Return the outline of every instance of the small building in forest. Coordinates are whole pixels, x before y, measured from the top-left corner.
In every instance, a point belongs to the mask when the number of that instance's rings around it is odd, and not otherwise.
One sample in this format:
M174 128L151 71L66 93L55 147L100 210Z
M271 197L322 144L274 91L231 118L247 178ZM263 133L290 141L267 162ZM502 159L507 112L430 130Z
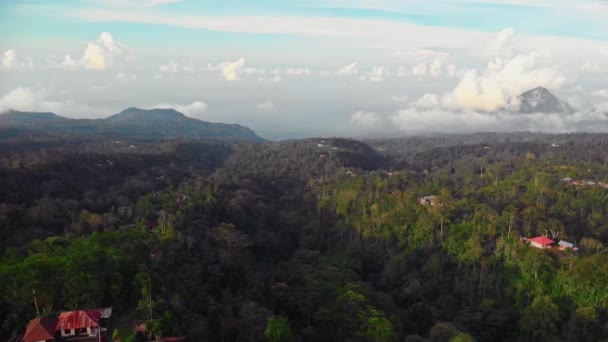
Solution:
M57 318L37 318L30 321L27 327L24 335L22 341L25 342L46 342L55 341L56 328L57 324Z
M30 321L27 327L22 342L49 342L60 341L64 342L69 341L90 342L105 341L110 318L112 313L112 307L99 309L70 311L61 313L58 318L37 318Z
M563 251L568 250L578 251L578 248L575 247L574 244L563 240L560 240L558 243L558 248Z
M67 339L82 339L88 337L94 337L101 333L99 329L100 328L101 310L78 310L76 311L63 312L59 316L56 329L60 332L62 338Z
M549 248L551 248L554 243L554 241L545 236L539 236L528 240L529 241L531 246L542 249Z
M435 196L425 196L421 198L420 199L420 204L425 206L429 205L433 206L440 205L439 199Z

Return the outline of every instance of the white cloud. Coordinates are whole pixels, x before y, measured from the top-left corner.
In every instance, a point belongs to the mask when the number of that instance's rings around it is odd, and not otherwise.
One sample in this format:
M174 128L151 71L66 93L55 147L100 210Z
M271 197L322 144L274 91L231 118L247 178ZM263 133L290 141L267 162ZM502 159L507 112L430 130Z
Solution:
M452 93L446 96L443 101L445 105L453 108L488 111L493 111L505 106L515 97L523 92L539 86L555 89L561 87L566 81L565 77L558 72L556 68L548 66L539 66L539 64L547 64L546 56L539 53L532 53L525 55L519 55L507 60L497 58L494 62L490 62L485 70L481 72L474 70L470 71L459 83Z
M287 75L291 75L298 76L307 75L311 74L311 70L308 68L289 68L285 70L285 74Z
M565 116L557 114L540 114L522 115L506 113L482 113L474 111L450 111L437 109L429 110L407 109L396 112L390 119L397 128L405 132L478 132L483 131L502 132L525 131L560 133L582 131L602 132L608 129L608 115L598 112L577 113Z
M49 111L63 116L83 118L90 117L99 117L109 112L105 109L101 108L96 108L83 104L78 103L72 100L58 100L48 99L48 91L44 89L33 90L25 87L18 87L0 98L0 113L12 109L20 111Z
M17 59L15 51L11 49L9 49L3 53L2 62L2 63L3 68L10 69L17 65L16 60Z
M274 75L276 76L268 77L259 77L258 80L264 82L274 83L281 82L281 77L278 75Z
M417 64L412 67L412 74L415 76L427 76L436 77L440 76L442 70L443 64L439 59L435 58L433 61L428 63L424 62ZM405 68L402 72L405 73Z
M37 100L37 95L29 88L18 87L4 95L0 99L0 113L5 112L12 109L20 111L26 111L33 110Z
M13 49L9 49L4 52L1 59L1 67L4 69L34 69L34 64L32 58L28 57L23 61L19 61L16 53Z
M263 75L267 73L268 72L264 69L254 68L247 67L243 67L245 68L242 68L242 73L248 75Z
M368 75L370 81L377 82L383 81L386 74L388 74L388 73L387 69L383 66L373 66L371 71Z
M120 81L133 81L137 79L136 75L123 72L119 72L116 76L115 78Z
M414 101L409 105L415 108L430 109L434 108L438 108L440 105L439 97L435 94L426 93L425 95L415 101Z
M268 113L272 112L276 110L276 107L273 102L269 101L268 101L257 104L256 107L257 111L261 113Z
M422 63L415 65L412 69L412 74L415 76L422 76L426 75L427 71L427 67L426 63Z
M78 63L74 60L72 58L69 54L65 54L63 61L60 63L60 67L63 68L73 68L78 66Z
M222 74L226 80L231 81L241 80L240 79L240 75L239 75L241 70L244 66L246 61L242 58L238 60L237 61L228 63L222 70Z
M187 105L173 104L160 104L153 106L148 107L148 109L158 108L161 109L173 109L189 117L195 118L199 119L203 117L204 112L206 111L208 106L205 102L199 101L195 101Z
M490 57L505 57L510 58L513 54L513 50L512 43L515 33L514 29L510 28L506 28L492 37L488 40L487 40L483 46L482 51L484 54Z
M420 60L427 60L431 58L438 58L442 59L448 57L449 55L448 53L434 50L426 48L413 48L408 50L398 51L394 53L393 52L393 56L400 57L405 57L409 59Z
M596 111L608 113L608 102L604 102L606 103L601 103L595 106Z
M160 65L159 68L161 72L170 73L175 73L179 71L180 67L178 63L173 60L172 60L167 63L168 64Z
M354 125L362 127L369 128L376 126L381 120L380 116L374 112L358 111L353 113L351 117L351 121Z
M604 98L608 98L608 89L601 89L603 90L599 90L593 93L594 96Z
M456 73L457 67L455 65L451 64L446 67L446 70L448 74L448 76L453 77L457 74Z
M260 69L250 68L245 67L245 58L241 58L235 61L226 61L216 65L208 64L208 70L213 72L214 71L219 71L222 78L229 81L237 81L241 79L240 76L243 73L254 75L257 74L262 74L266 72Z
M337 71L337 75L344 76L350 76L358 74L357 64L358 63L354 62L341 68Z
M433 77L437 77L440 75L442 67L442 63L437 59L435 59L432 64L431 63L429 67L430 75Z
M122 60L128 56L129 50L124 46L115 40L110 33L102 32L97 41L93 43L89 43L81 60L82 65L87 69L98 70L103 70L114 67L116 65L122 62Z

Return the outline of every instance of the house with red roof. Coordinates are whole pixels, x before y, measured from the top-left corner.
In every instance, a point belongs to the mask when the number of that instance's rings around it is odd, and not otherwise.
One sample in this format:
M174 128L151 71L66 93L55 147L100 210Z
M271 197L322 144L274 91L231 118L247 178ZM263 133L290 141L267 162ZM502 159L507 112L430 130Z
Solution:
M37 318L30 321L27 327L24 335L22 341L25 342L51 342L55 340L56 327L58 319L56 318Z
M30 321L27 327L23 338L23 342L42 342L65 341L93 342L106 341L107 330L112 312L112 307L98 309L69 311L61 313L58 318L37 318Z
M545 236L539 236L528 240L529 241L531 246L542 249L549 248L554 244L554 241Z
M99 328L99 323L101 316L101 310L78 310L76 311L63 312L59 316L56 329L60 331L61 337L68 338L95 337L100 333Z

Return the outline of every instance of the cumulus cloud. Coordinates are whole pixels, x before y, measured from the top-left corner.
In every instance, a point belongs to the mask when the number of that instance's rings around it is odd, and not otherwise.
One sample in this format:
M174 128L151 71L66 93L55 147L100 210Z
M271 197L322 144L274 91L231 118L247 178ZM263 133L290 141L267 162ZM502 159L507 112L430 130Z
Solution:
M311 74L311 70L308 68L289 68L285 70L285 74L287 75L291 75L298 76L307 75Z
M33 60L29 57L22 61L18 60L16 52L12 48L4 52L1 58L1 67L4 69L32 69L34 66Z
M367 75L369 79L370 80L374 82L379 82L384 80L384 76L388 74L388 70L383 66L373 66L371 72Z
M507 58L513 56L513 51L512 42L514 38L515 34L515 30L511 28L506 28L493 36L483 43L482 51L486 56L493 57L505 57Z
M410 106L417 108L430 109L439 107L440 103L438 95L434 94L427 93L420 98L410 103Z
M565 83L566 78L553 67L541 65L547 64L546 55L535 52L530 54L518 55L510 59L498 58L488 64L487 68L482 71L472 70L462 79L454 90L444 98L444 105L454 108L474 110L493 111L508 105L513 98L522 93L538 86L542 86L554 89L559 88Z
M159 68L161 72L170 73L175 73L179 71L180 67L178 63L173 60L171 60L166 64L160 65Z
M412 67L412 74L415 76L426 76L437 77L441 75L443 64L439 59L435 59L428 63L425 62L417 64Z
M60 67L65 68L70 68L77 67L78 65L78 63L74 60L72 58L69 54L65 54L63 61L60 63Z
M265 101L256 105L256 108L259 113L269 113L275 111L276 107L273 102L269 101Z
M59 100L49 99L49 92L44 89L33 90L26 87L18 87L8 93L0 97L0 113L11 109L21 111L49 111L63 116L83 118L90 117L99 117L102 115L107 114L108 110L101 108L96 108L83 104L77 102L73 100Z
M161 109L173 109L189 117L201 119L208 106L206 103L201 101L195 101L187 105L179 104L160 104L153 106L148 107L148 109L152 109L156 108Z
M17 87L8 93L0 97L0 113L10 110L26 111L33 110L35 105L37 101L37 95L31 89L22 87Z
M2 64L3 68L9 69L12 68L16 65L16 54L14 50L10 49L3 53L2 60Z
M594 96L602 98L608 98L608 89L601 89L603 90L599 90L593 93Z
M369 128L376 126L381 120L380 116L374 112L358 111L353 113L351 117L351 122L355 125L360 127Z
M429 110L422 110L414 108L399 111L390 118L391 122L403 132L471 132L488 131L499 132L528 131L562 133L567 132L585 131L600 132L608 129L608 115L600 112L577 113L565 116L557 114L542 114L520 115L505 112L499 113L485 113L474 111L453 111L437 109Z
M427 71L427 67L426 63L422 63L415 65L412 69L412 74L415 76L422 76L426 75Z
M114 39L112 35L106 32L102 32L96 42L90 43L88 45L81 60L82 65L87 69L98 70L104 70L113 67L121 62L129 55L129 51L127 47L116 41Z
M437 59L436 59L430 64L429 68L430 74L433 77L437 77L440 75L442 68L442 63Z
M354 62L341 68L337 71L337 75L344 76L350 76L358 74L357 64L358 63Z
M241 58L235 61L226 61L222 63L216 65L208 64L208 69L211 71L220 71L222 76L225 80L232 81L237 81L241 79L240 76L245 68L245 59ZM249 72L251 69L248 69Z

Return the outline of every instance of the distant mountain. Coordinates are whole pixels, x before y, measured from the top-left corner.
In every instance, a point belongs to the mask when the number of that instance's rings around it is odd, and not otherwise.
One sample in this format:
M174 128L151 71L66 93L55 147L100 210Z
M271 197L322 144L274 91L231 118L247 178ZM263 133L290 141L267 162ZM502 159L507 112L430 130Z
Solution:
M572 114L576 111L567 103L562 101L555 96L544 87L538 87L525 92L518 97L519 103L519 113L523 114L542 113L548 114L552 113L563 114Z
M119 113L104 119L70 119L51 113L24 112L10 111L0 115L0 126L17 128L53 134L91 135L101 134L110 135L125 135L133 138L154 139L166 139L177 138L227 140L262 141L264 140L249 128L234 124L211 123L188 117L183 114L172 109L155 109L147 110L136 108L128 108Z
M60 122L66 120L66 119L53 113L47 112L23 112L11 110L0 115L0 124L8 126L20 126L24 125L26 126L52 122Z

